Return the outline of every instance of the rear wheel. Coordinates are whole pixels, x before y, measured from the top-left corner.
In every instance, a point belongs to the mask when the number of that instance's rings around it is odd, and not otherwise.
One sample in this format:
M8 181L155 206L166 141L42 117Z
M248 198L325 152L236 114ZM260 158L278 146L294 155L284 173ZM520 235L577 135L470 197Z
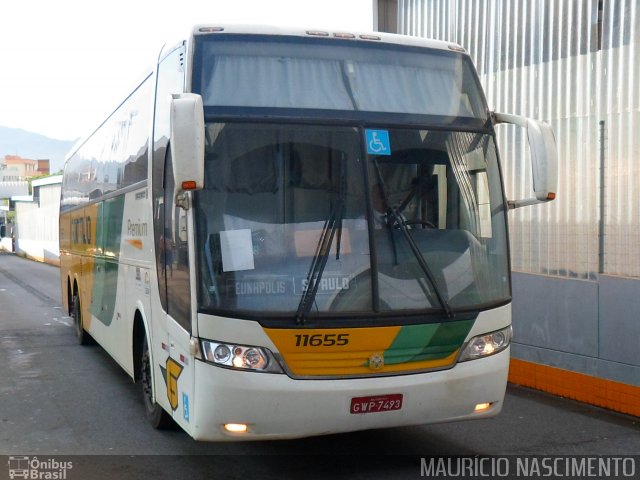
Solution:
M79 295L77 291L73 294L71 310L71 315L73 319L75 330L77 342L81 345L89 345L93 343L91 336L84 329L82 317L82 313Z
M166 429L172 426L173 421L170 415L159 405L155 401L153 395L151 359L147 340L145 335L141 351L140 374L144 404L147 418L153 427L157 429Z

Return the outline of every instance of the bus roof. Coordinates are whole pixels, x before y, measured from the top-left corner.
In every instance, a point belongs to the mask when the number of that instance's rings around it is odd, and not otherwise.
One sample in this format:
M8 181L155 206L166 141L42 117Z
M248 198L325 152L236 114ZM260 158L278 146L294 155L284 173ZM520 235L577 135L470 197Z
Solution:
M450 50L467 54L466 50L458 44L438 40L380 32L365 32L349 30L307 29L267 25L209 24L195 25L192 32L194 36L214 34L243 34L283 36L295 36L305 38L324 38L351 39L355 41L382 42L389 44L393 44L444 50Z

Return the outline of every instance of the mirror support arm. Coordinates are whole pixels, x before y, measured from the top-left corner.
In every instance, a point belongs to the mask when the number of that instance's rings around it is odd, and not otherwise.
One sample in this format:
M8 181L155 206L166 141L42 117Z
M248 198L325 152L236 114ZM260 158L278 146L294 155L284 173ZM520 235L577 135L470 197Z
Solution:
M553 130L547 123L516 115L493 112L492 117L494 124L506 123L516 125L526 130L531 154L533 189L536 198L523 199L508 201L508 207L511 209L548 202L554 200L556 196L558 179L558 162L557 147Z
M176 194L175 201L176 206L181 208L184 210L189 210L190 206L190 200L187 192L186 191L182 191L182 192Z

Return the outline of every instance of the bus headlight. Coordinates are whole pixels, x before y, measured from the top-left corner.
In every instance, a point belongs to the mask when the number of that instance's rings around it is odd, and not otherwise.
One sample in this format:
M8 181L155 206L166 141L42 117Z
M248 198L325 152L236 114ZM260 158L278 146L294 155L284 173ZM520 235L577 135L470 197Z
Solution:
M460 362L481 358L495 354L505 349L509 346L512 336L512 327L510 326L503 329L493 332L477 336L473 338L468 342L461 355L459 361Z
M221 342L205 340L201 340L201 347L203 359L211 363L222 366L235 369L276 373L283 373L281 368L274 356L268 349L260 347L230 344Z

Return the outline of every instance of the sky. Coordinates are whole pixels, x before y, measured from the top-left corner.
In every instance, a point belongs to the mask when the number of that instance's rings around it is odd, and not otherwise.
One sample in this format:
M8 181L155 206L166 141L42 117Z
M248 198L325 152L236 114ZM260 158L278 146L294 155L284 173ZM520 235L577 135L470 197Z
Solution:
M61 140L73 140L85 135L102 121L122 100L153 62L164 43L178 41L193 24L214 23L270 24L303 27L371 31L373 27L372 0L64 0L0 0L0 125L27 130Z

